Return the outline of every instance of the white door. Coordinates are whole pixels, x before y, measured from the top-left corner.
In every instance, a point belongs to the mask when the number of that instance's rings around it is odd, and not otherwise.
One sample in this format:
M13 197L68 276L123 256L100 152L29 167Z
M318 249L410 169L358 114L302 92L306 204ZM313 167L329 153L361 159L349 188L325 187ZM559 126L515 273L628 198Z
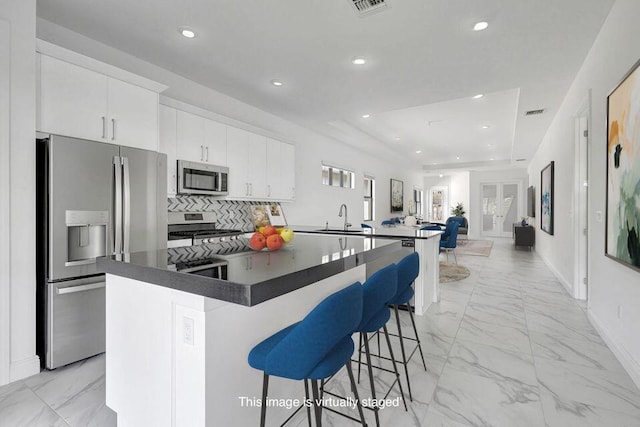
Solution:
M287 200L295 200L295 148L293 145L282 143L281 148L281 158L280 162L282 199Z
M40 55L40 94L38 130L43 132L105 142L114 142L109 139L107 132L108 125L107 108L107 77L99 73L44 55Z
M120 145L154 151L158 151L158 94L147 89L112 78L108 78L108 106L109 118L108 129L109 141Z
M518 222L520 218L519 206L520 183L488 183L481 186L482 226L481 233L486 236L505 237L511 237L514 223Z
M266 137L257 134L249 133L249 154L248 158L249 166L248 173L250 188L250 196L251 198L263 200L267 198L267 184L266 180L267 176L266 164L267 150L267 144Z
M271 199L281 199L284 195L281 172L282 164L282 150L281 148L283 144L279 141L267 138L266 145L266 168L267 190L267 197Z
M204 119L204 135L205 157L205 162L213 165L222 166L227 166L227 126L209 119Z
M588 118L589 111L587 107L580 116L576 118L576 137L575 154L576 158L575 162L576 172L574 214L574 232L576 243L576 251L575 276L573 296L579 299L587 299L588 295L588 193Z

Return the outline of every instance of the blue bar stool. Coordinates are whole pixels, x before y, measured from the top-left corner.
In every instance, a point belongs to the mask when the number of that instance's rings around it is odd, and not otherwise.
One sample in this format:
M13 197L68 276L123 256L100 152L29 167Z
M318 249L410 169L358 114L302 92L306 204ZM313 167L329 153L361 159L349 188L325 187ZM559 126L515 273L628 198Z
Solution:
M254 347L249 354L247 363L254 368L263 371L263 382L260 426L265 427L269 376L271 375L296 380L304 380L306 398L309 398L307 381L311 379L314 411L317 426L321 427L321 408L317 403L319 398L318 381L332 376L346 365L359 414L360 421L345 414L340 414L366 425L351 366L350 360L354 351L354 345L351 335L362 319L363 299L363 287L357 282L329 296L319 304L302 320L272 335ZM307 406L309 425L311 425L310 410ZM301 407L282 424L289 421Z
M414 291L411 285L415 280L419 273L419 255L415 252L405 257L397 263L397 293L388 303L393 306L395 314L399 339L401 347L402 361L397 362L404 365L405 374L410 398L412 402L412 395L408 368L408 364L417 349L419 351L425 371L427 371L427 369L416 326L410 301L414 295ZM401 324L398 310L401 305L405 307L409 314L416 339L403 336ZM404 340L409 340L418 343L407 359L404 343Z
M396 378L384 397L385 400L397 382L406 411L407 408L403 390L386 325L390 318L389 301L396 294L398 273L396 265L392 264L373 274L363 285L363 299L364 297L362 319L355 331L360 333L360 343L358 363L359 375L360 370L363 341L373 401L376 397L370 349L369 344L369 334L374 334L383 329L394 370L390 370L380 367L374 366L378 369L395 374ZM379 408L375 405L373 408L377 427L379 424Z

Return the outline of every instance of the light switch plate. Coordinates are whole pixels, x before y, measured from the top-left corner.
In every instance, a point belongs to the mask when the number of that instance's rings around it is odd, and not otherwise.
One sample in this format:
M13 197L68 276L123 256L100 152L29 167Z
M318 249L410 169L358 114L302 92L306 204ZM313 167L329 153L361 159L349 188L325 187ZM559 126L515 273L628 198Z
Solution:
M183 319L183 343L191 345L194 345L194 319L185 316Z

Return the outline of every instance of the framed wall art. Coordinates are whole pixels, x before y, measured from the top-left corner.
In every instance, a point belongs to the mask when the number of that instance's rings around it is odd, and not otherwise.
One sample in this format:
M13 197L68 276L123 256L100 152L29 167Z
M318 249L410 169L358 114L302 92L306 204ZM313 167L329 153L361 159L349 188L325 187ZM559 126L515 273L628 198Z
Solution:
M551 235L554 235L554 161L551 161L549 165L542 169L541 174L541 220L540 224L542 230Z
M607 97L607 165L605 255L640 272L640 108L640 61L638 61L624 77L622 81Z
M398 180L394 179L390 179L390 198L391 212L403 212L403 181Z

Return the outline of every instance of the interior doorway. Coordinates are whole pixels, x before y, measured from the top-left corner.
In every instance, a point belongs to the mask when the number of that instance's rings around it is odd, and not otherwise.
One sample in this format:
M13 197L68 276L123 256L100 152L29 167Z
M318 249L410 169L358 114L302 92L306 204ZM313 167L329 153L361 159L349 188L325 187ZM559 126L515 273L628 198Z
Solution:
M494 237L511 237L514 223L518 222L520 215L520 204L521 184L518 182L500 182L498 183L485 183L481 184L482 227L481 230L482 235Z
M586 300L588 296L588 181L588 156L589 134L590 100L590 93L575 117L575 147L574 152L575 156L574 211L574 239L576 243L575 250L575 264L573 291L574 298Z

